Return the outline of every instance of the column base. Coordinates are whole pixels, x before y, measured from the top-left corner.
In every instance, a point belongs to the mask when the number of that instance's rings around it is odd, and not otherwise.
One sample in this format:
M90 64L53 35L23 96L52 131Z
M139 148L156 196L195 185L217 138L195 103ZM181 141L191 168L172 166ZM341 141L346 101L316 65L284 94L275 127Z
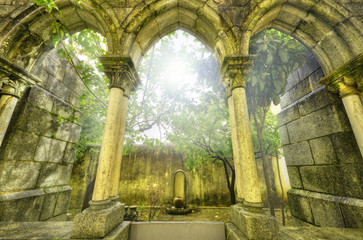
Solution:
M109 200L104 201L96 201L98 202L90 201L90 207L75 216L73 228L71 238L74 239L104 238L113 230L119 225L123 222L124 215L125 209L124 205L118 202L112 202Z
M275 240L279 239L279 228L277 223L274 217L266 214L261 211L263 210L256 208L251 210L251 207L246 207L242 205L238 204L231 207L232 214L232 221L237 228L247 239L252 240ZM235 237L230 239L236 239Z

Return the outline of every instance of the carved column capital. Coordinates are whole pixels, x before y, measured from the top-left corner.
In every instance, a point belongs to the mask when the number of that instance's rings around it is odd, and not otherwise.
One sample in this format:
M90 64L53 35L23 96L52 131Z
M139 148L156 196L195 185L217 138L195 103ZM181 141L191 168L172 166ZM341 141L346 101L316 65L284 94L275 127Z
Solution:
M137 73L132 61L130 57L108 56L104 56L99 58L104 67L104 71L110 81L110 88L121 88L124 92L124 96L129 97L132 90L134 90L137 85L140 81Z
M243 89L246 85L246 79L247 75L251 70L252 69L254 56L248 56L226 57L225 58L222 65L222 74L224 81L229 81L229 85L231 89L232 90L239 87L243 87Z
M333 92L340 93L341 97L343 97L354 94L355 95L361 95L363 88L363 54L357 55L357 57L346 63L327 76L320 80L319 83L325 85L329 91Z
M22 80L22 79L12 76L0 75L0 83L1 90L0 94L3 95L9 95L13 96L17 98L20 98L21 95L24 90L29 86L30 86L27 82Z

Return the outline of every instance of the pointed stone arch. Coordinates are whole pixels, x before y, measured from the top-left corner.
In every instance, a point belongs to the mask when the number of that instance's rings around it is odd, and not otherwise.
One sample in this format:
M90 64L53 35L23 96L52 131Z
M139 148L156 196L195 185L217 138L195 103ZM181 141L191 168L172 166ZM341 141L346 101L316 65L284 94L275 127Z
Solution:
M121 37L121 55L130 55L137 66L143 54L157 41L167 34L176 30L181 29L195 36L208 47L215 52L220 59L227 55L234 55L237 51L237 39L235 35L231 30L232 26L226 22L216 9L200 1L180 1L174 0L172 1L156 1L148 5L141 3L135 7L123 24L124 31Z
M327 1L321 1L318 3L312 0L304 1L288 0L290 1L263 1L254 7L251 11L250 15L244 23L243 28L251 32L253 35L267 28L274 28L286 33L297 39L312 51L327 74L331 72L346 62L363 52L363 44L361 40L363 32L363 25L353 14L341 4L334 3Z
M34 65L22 61L16 58L21 50L21 55L28 55L32 58L38 58L43 54L48 52L53 48L52 43L52 32L53 28L50 22L50 17L45 11L44 7L38 7L34 5L19 5L17 15L11 20L7 21L6 25L0 33L3 37L0 40L0 55L4 56L7 60L16 64L30 71ZM114 14L110 14L104 7L89 1L81 1L81 7L76 5L75 1L60 0L55 2L59 8L60 12L54 10L53 13L58 22L64 25L71 34L88 28L96 31L108 39L108 48L112 49L115 43L114 37L116 29L120 27L117 19Z

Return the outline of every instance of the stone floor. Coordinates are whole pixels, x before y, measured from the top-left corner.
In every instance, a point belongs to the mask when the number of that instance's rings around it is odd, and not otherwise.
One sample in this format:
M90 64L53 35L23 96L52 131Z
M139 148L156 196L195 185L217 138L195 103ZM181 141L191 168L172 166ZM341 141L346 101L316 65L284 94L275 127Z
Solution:
M0 240L30 239L44 240L51 239L70 239L73 222L69 221L65 222L14 222L10 223L0 222ZM281 227L281 240L363 240L363 229L354 229L332 228L310 227Z
M49 239L70 239L72 228L73 222L67 221L69 222L55 222L13 222L9 223L5 222L0 222L0 240L21 239L36 239L40 240L40 239L44 240Z

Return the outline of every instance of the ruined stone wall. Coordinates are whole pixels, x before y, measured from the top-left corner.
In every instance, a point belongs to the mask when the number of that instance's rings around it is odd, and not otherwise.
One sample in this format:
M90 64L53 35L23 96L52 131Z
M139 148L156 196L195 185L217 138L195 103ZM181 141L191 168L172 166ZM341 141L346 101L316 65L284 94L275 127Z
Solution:
M210 166L205 166L197 170L189 171L184 165L184 159L182 154L178 154L170 147L165 150L155 150L142 146L137 146L136 151L129 155L123 156L119 191L120 201L128 205L148 205L148 190L151 185L155 190L162 191L161 205L171 204L174 196L174 175L176 171L181 169L185 172L186 182L186 186L185 190L187 203L191 205L200 206L230 206L230 197L225 178L224 169L222 165L218 166L214 164ZM87 188L96 175L96 170L99 154L99 146L91 146L82 158L74 167L70 184L73 190L71 200L70 209L74 212L80 211L84 202ZM269 169L272 171L267 175L271 176L270 182L272 183L274 196L273 199L276 207L280 207L281 194L281 190L277 173L277 167L276 158L269 159ZM260 183L259 186L263 195L263 201L266 208L267 202L266 189L262 166L262 161L257 162ZM289 190L289 184L283 181L284 191ZM284 194L286 199L286 191Z
M282 111L278 115L279 130L287 165L290 181L292 187L288 195L291 211L296 222L305 222L319 226L340 227L363 227L363 189L362 176L363 162L341 100L338 94L330 93L326 88L321 86L318 82L324 75L322 70L314 56L310 55L306 64L292 74L288 80L287 91L281 101Z
M80 130L81 113L77 110L79 106L79 97L83 90L83 85L78 79L75 72L68 63L60 59L54 49L39 59L31 73L42 81L39 85L27 90L23 95L17 105L4 141L0 150L0 221L19 221L58 220L65 219L69 204L71 193L69 182L75 157L75 148L79 138Z
M170 147L163 150L155 150L145 147L137 147L135 152L123 157L119 193L120 201L128 205L134 205L139 204L148 205L148 187L152 185L155 189L163 191L161 203L166 204L172 204L174 196L174 175L176 171L180 169L185 172L186 186L185 192L187 204L203 206L230 206L230 200L229 193L225 178L224 169L222 165L213 164L204 166L198 170L189 171L184 165L184 159L182 154L178 154Z

